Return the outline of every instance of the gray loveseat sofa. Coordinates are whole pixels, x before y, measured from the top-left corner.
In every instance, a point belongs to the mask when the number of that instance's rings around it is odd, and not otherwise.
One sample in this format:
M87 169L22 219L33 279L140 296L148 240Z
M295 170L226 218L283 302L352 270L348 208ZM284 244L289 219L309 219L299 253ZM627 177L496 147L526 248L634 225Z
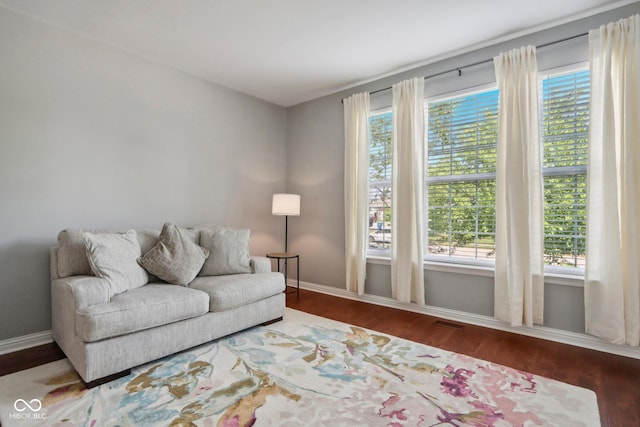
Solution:
M271 272L271 262L265 257L248 257L248 235L246 235L247 254L225 251L225 237L211 243L211 234L224 229L196 228L181 230L182 236L196 244L212 263L203 265L196 277L181 286L167 283L150 273L136 283L129 281L119 289L112 271L97 271L91 260L92 254L86 243L87 235L102 238L101 233L88 233L81 230L63 230L58 237L59 245L51 250L52 335L85 382L92 386L133 367L242 330L281 319L285 310L285 284L282 274ZM160 246L160 230L131 230L117 239L133 239L137 244L130 245L140 258L134 259L139 264L143 255L150 254ZM237 269L238 257L241 265L239 274L226 274L229 267ZM198 246L207 234L210 250ZM116 250L115 256L120 258L125 251Z

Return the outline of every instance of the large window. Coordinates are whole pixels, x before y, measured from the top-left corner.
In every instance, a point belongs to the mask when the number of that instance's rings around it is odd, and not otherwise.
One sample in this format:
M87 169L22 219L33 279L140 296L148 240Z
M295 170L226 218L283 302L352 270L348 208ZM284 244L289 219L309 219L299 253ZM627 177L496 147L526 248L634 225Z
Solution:
M495 244L495 179L498 102L498 90L494 89L428 103L428 136L426 187L427 235L426 253L433 255L472 259L483 259L494 258Z
M425 110L427 115L425 197L425 256L435 259L467 262L492 261L495 257L495 175L497 147L499 91L491 88L425 101ZM586 222L586 178L589 123L589 70L574 71L553 73L541 79L541 142L543 150L544 209L544 253L546 265L584 268ZM391 242L391 218L392 118L390 110L372 114L370 122L369 197L369 249L388 250Z

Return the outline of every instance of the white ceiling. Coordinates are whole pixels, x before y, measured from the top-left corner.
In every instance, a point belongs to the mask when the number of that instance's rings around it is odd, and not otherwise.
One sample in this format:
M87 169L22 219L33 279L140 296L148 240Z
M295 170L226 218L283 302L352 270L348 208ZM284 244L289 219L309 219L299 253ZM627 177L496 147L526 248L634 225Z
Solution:
M636 0L309 0L0 0L0 5L42 21L64 28L153 61L179 69L199 77L283 106L289 106L350 87L383 75L422 64L492 41L513 37L631 3Z

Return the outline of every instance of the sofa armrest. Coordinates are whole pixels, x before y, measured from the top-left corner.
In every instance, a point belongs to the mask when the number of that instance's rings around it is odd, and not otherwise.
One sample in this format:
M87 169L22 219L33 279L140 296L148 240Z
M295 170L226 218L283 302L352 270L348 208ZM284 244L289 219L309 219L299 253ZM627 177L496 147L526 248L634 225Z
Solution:
M250 264L252 269L252 273L264 273L271 272L271 262L268 258L260 256L250 256Z
M51 297L52 333L54 339L67 354L78 351L77 346L78 340L77 327L75 319L77 311L91 305L103 303L110 301L109 285L106 279L90 276L71 276L69 277L52 280L51 287Z
M92 305L110 302L110 286L106 279L90 276L71 276L66 278L57 279L52 282L52 292L59 293L69 299L73 299L74 312L82 308ZM72 302L67 300L67 304Z

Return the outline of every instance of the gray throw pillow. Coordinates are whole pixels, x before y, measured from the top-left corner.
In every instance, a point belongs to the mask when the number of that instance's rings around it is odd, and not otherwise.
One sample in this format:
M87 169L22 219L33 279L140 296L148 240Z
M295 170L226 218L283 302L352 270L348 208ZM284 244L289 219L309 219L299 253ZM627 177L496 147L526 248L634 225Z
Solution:
M204 264L200 276L210 276L232 274L251 273L249 250L250 230L246 229L231 229L219 228L217 229L208 229L202 231L200 241L201 245L209 250L210 255Z
M106 279L109 283L111 296L145 285L148 281L148 273L136 263L141 254L141 250L134 230L130 230L123 234L111 233L100 233L84 232L83 237L88 261L92 271L95 276Z
M160 234L158 243L138 260L139 264L152 274L167 282L183 286L185 286L195 278L209 254L208 250L201 247L193 242L186 230L181 229L175 225L170 223L165 223Z

